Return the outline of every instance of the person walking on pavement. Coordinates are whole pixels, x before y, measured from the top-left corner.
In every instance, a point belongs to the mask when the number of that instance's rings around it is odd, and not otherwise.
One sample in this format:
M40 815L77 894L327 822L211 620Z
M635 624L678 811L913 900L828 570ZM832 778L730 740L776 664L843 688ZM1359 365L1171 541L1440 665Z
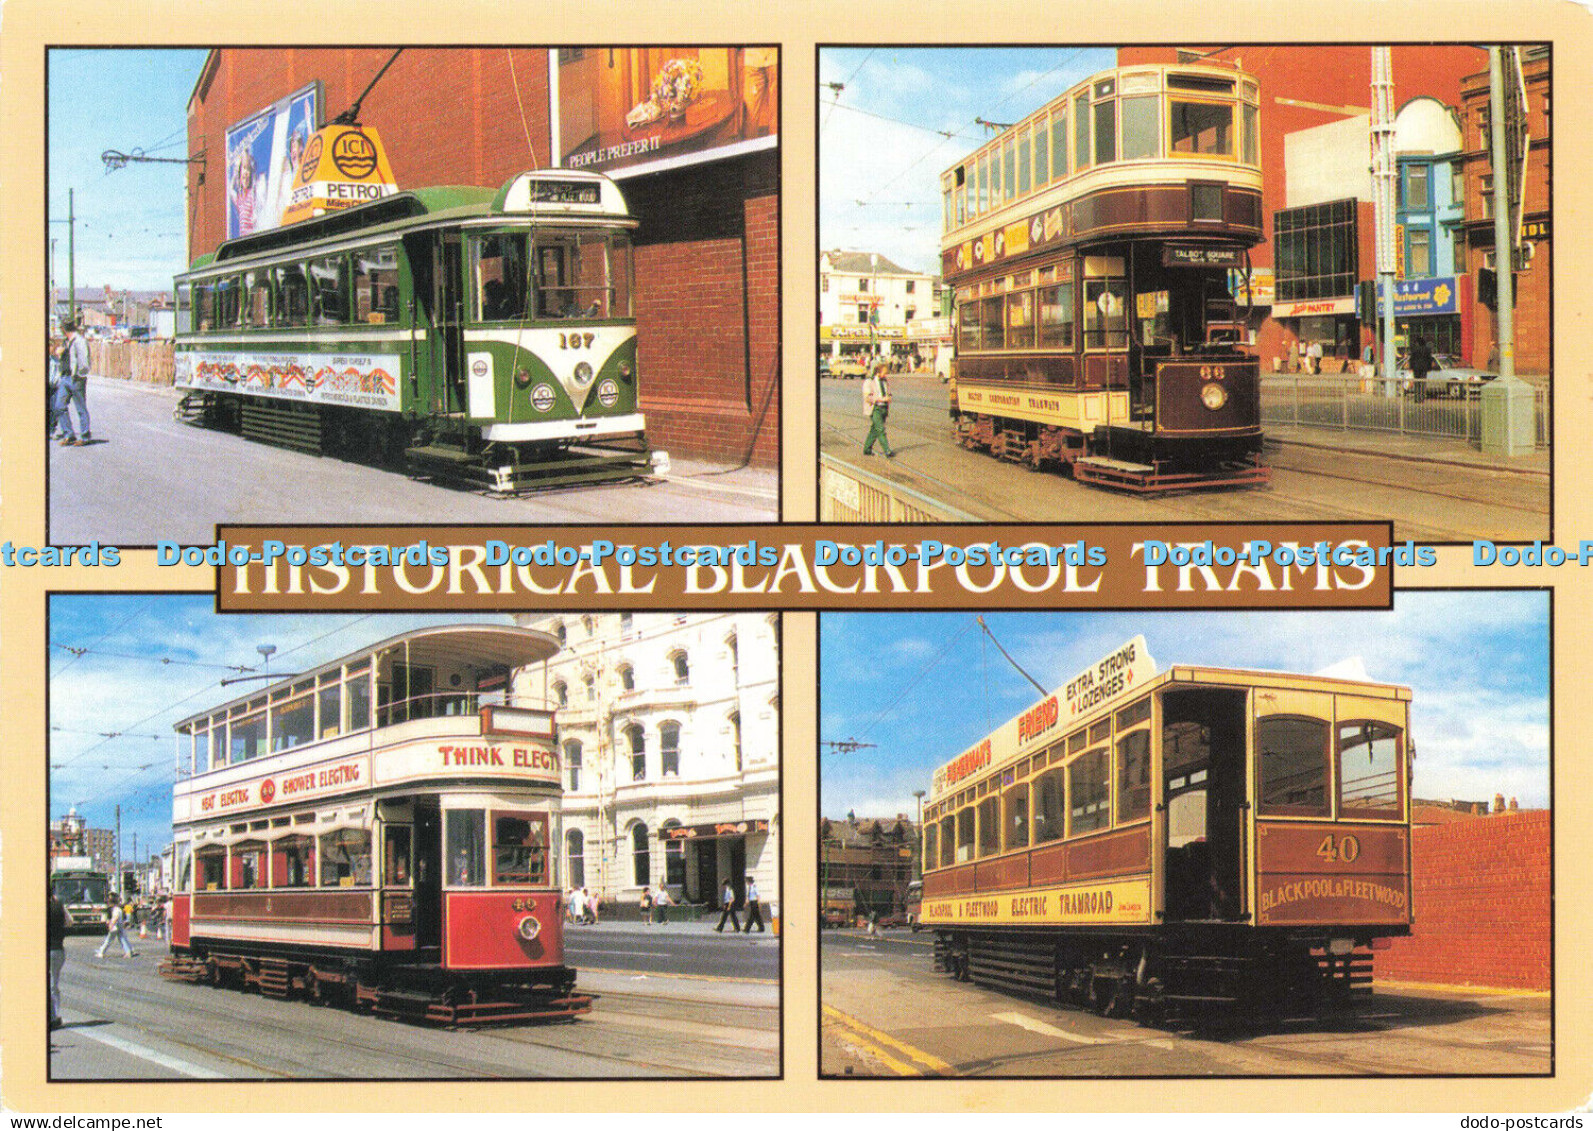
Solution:
M640 914L642 925L651 925L653 913L653 899L650 888L644 886L641 892L639 902Z
M1413 377L1413 390L1415 402L1422 404L1425 400L1427 376L1435 366L1435 361L1432 353L1424 338L1418 335L1414 337L1410 351L1410 364Z
M67 340L63 352L56 404L57 422L65 437L60 441L62 446L75 446L91 443L90 418L86 404L86 386L90 365L87 343L82 336L76 323L69 321L64 324ZM81 430L81 437L74 431L70 409L75 409L77 423Z
M123 957L135 957L137 953L131 949L125 934L127 919L126 912L117 896L113 895L108 899L106 912L107 932L96 954L99 959L105 958L105 953L112 940L118 941L122 947Z
M764 933L766 929L761 915L759 895L754 877L750 873L746 877L746 922L742 932L750 934L754 923L756 923L759 933Z
M64 945L67 923L67 914L64 904L57 894L52 891L50 895L47 916L48 986L49 1028L53 1030L62 1026L60 991L60 979L65 959Z
M876 440L880 443L887 458L894 458L894 453L886 435L886 426L891 398L887 379L884 374L884 367L882 363L873 366L863 382L862 391L865 417L870 420L870 427L863 449L863 455L871 455Z
M722 933L727 919L731 925L732 933L738 932L740 928L740 921L735 909L736 894L731 882L727 877L722 886L722 913L721 918L715 930Z
M653 897L653 906L656 925L667 925L668 908L672 905L673 901L665 887L660 885Z

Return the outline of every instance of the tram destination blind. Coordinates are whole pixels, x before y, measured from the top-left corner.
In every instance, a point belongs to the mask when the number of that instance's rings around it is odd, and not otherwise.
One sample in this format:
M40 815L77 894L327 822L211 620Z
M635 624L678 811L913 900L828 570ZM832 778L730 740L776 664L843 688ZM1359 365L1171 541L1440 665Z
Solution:
M565 180L531 180L528 186L530 203L535 204L600 204L600 187L595 183Z

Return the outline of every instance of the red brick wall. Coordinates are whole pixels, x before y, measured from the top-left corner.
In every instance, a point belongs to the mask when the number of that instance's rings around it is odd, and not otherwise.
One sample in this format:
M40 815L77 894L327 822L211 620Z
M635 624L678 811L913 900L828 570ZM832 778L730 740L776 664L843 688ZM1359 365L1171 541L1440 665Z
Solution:
M1547 991L1551 981L1551 814L1545 810L1494 815L1413 830L1414 927L1411 938L1393 940L1391 948L1376 953L1376 978Z
M619 182L638 220L637 297L642 402L652 443L676 455L774 467L779 455L779 156L766 151ZM361 122L379 131L399 186L466 184L496 187L528 168L549 165L548 56L544 49L406 49L362 105ZM190 173L189 258L213 250L225 236L225 128L315 79L322 81L327 119L347 108L392 54L388 49L229 49L214 54L189 105L190 144L212 155L201 184L197 167Z

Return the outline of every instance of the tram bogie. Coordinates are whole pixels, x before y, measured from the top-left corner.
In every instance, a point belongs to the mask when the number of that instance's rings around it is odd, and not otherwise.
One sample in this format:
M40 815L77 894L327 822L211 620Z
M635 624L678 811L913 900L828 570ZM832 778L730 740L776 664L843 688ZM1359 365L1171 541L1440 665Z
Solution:
M1157 674L1138 639L938 770L925 816L923 924L936 931L935 967L949 975L1046 1001L1148 1020L1273 1017L1346 1005L1371 991L1372 952L1388 938L1410 933L1409 691L1387 685L1260 672L1180 667Z
M544 632L494 626L457 626L410 632L179 723L192 773L177 784L174 805L178 878L171 906L171 954L161 971L168 978L342 1005L396 1018L450 1025L571 1018L591 1008L592 995L575 991L576 973L563 959L563 918L556 881L561 775L551 708L512 696L513 672L553 655L558 643Z
M951 407L961 445L1032 467L1066 469L1082 482L1140 492L1266 483L1270 475L1262 460L1259 362L1243 345L1248 332L1249 249L1263 239L1257 89L1253 78L1223 66L1127 67L1097 74L990 141L944 174L943 274L957 298Z
M294 225L229 240L176 280L178 330L174 353L179 420L232 430L257 441L310 453L405 465L414 473L502 492L668 473L668 454L649 448L641 411L630 231L635 227L618 186L598 174L554 169L521 174L497 190L454 187L412 190Z

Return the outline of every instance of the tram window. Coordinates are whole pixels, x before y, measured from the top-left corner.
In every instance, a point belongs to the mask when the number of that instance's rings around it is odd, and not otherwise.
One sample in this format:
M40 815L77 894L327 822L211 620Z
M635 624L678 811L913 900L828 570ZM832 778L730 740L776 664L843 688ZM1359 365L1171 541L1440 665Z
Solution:
M348 887L368 885L371 881L371 835L368 829L338 829L322 835L320 839L320 879L322 887Z
M1035 344L1034 308L1034 293L1029 290L1008 295L1006 307L1006 348L1032 348Z
M1329 725L1323 720L1301 716L1276 715L1259 719L1256 724L1256 739L1259 762L1260 812L1265 815L1328 816L1328 767Z
M1149 697L1145 697L1116 712L1116 726L1119 731L1124 731L1136 724L1148 720L1151 715L1151 701Z
M242 306L240 280L236 277L227 277L215 281L215 328L232 328L239 325Z
M1017 195L1027 195L1031 190L1031 154L1032 150L1031 131L1026 127L1021 131L1018 141Z
M484 813L479 810L447 810L446 815L446 851L448 863L447 878L450 883L457 886L480 886L484 885L485 821Z
M951 816L943 817L938 823L939 833L939 850L937 863L939 867L946 867L952 865L955 861L955 818Z
M1107 827L1111 817L1109 805L1110 785L1108 751L1104 748L1087 752L1069 765L1070 834L1074 835Z
M271 887L276 888L300 888L313 886L315 872L313 864L314 840L308 836L295 835L280 838L272 846L272 868Z
M1057 178L1067 175L1067 120L1065 107L1059 106L1053 113L1051 129L1051 150L1053 158L1052 177Z
M264 846L254 843L234 845L231 854L231 873L228 884L229 890L250 890L266 888L266 878L263 866L264 854Z
M512 234L496 234L472 238L471 243L471 264L475 319L483 321L519 320L527 316L527 285L526 236Z
M1150 797L1150 732L1147 728L1128 733L1120 738L1117 744L1118 776L1118 822L1122 823L1139 819L1149 815Z
M1158 117L1159 97L1153 96L1123 97L1122 102L1123 159L1151 158L1159 156Z
M1095 160L1098 165L1113 162L1117 159L1116 142L1116 100L1105 100L1094 105Z
M274 268L275 284L279 300L277 315L277 326L304 326L308 320L309 295L306 279L302 268L297 263Z
M1000 850L1000 837L1001 823L999 797L990 795L977 805L978 819L978 856L983 857L994 854Z
M272 309L272 296L269 271L262 269L247 272L244 277L244 324L252 328L268 327L271 323Z
M962 303L958 308L958 349L965 351L978 349L981 336L980 307L976 299L975 300Z
M495 814L493 824L494 864L493 882L497 885L530 884L548 884L548 850L547 817L542 814Z
M1127 346L1126 285L1122 278L1086 279L1084 295L1084 344L1087 349L1121 349Z
M1340 816L1400 816L1402 811L1402 782L1399 729L1385 724L1370 722L1357 722L1338 726Z
M1043 288L1039 291L1039 344L1041 348L1070 349L1074 346L1074 284L1070 282L1056 286Z
M1230 156L1234 153L1233 136L1233 107L1229 104L1183 101L1174 99L1170 103L1170 151L1175 154L1197 154Z
M175 866L176 880L175 890L181 892L189 891L193 879L192 870L193 866L192 851L190 843L186 841L178 841L175 846L176 868Z
M341 685L336 672L321 676L317 697L318 737L324 739L338 735L342 729L341 702Z
M974 846L975 810L970 806L959 811L956 815L956 850L955 859L958 864L973 860Z
M192 303L192 284L183 283L176 286L175 299L175 311L174 318L175 330L179 335L191 332L193 328L192 316L193 312Z
M216 891L225 889L225 873L226 851L219 847L207 847L199 850L196 854L198 866L198 891Z
M1246 105L1241 108L1242 131L1241 136L1241 159L1245 164L1254 165L1258 164L1258 109L1252 105Z
M230 730L229 765L255 758L265 752L266 726L266 717L263 711L247 717L232 720Z
M208 771L211 767L211 732L205 724L199 724L194 728L193 763L193 772L200 773Z
M634 260L633 251L629 238L623 234L616 234L610 239L608 250L610 263L609 267L610 287L608 292L609 308L605 316L612 318L630 318L634 316L633 304L634 284Z
M1089 121L1090 101L1088 91L1076 95L1073 103L1074 133L1074 158L1073 167L1075 172L1087 169L1091 164Z
M1108 718L1091 725L1089 729L1089 742L1093 744L1106 742L1111 736L1111 720Z
M311 261L308 266L312 303L312 319L315 326L340 325L346 322L349 305L346 294L345 259L340 255L327 257Z
M977 195L975 206L977 213L982 214L989 209L991 200L990 189L990 162L988 153L980 156L978 160L978 174Z
M1005 826L1004 849L1011 849L1027 847L1029 840L1029 786L1025 782L1008 791L1002 801L1006 812Z
M383 859L383 885L406 886L410 883L412 867L412 828L407 825L390 825L385 828L384 835L385 847Z
M368 728L371 724L371 690L369 664L363 663L356 668L350 667L346 685L346 692L348 716L347 725L350 732Z
M1065 811L1064 770L1060 767L1046 773L1034 781L1035 799L1033 822L1033 835L1035 845L1059 839L1065 835Z
M1042 116L1036 123L1033 134L1034 156L1034 182L1037 189L1045 186L1051 178L1050 161L1050 126L1047 118Z
M209 283L196 283L193 288L193 298L194 304L193 313L194 327L201 332L211 330L215 325L216 314L215 307L215 287Z
M1005 345L1003 298L998 295L985 298L980 300L981 347L985 349L1002 349Z
M927 867L934 867L938 859L938 826L934 821L929 821L924 824L923 831L922 859Z
M353 252L353 285L355 322L376 324L394 322L399 320L399 286L398 253L395 246L386 246Z
M315 740L314 697L307 693L288 702L275 705L271 708L271 748L273 752L290 749Z

